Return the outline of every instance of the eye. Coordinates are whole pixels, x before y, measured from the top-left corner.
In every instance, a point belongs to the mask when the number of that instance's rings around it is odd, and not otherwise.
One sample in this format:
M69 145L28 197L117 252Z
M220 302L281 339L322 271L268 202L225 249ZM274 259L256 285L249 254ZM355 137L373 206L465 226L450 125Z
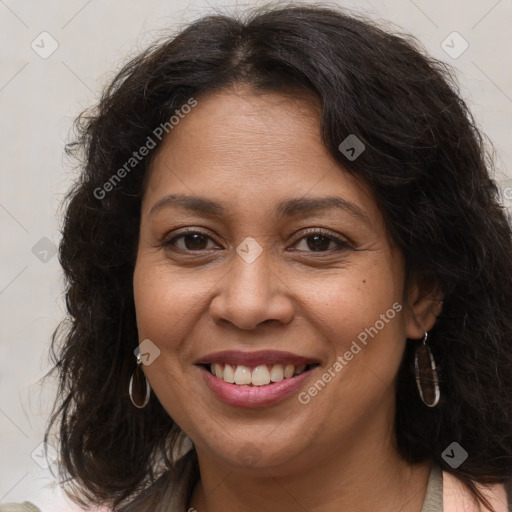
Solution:
M169 240L164 242L162 246L166 247L173 246L182 251L200 251L210 249L213 247L208 247L208 240L213 241L213 239L207 234L201 231L193 230L189 230L187 231L175 236ZM181 245L178 241L182 241Z
M305 249L298 249L300 250L304 250L312 252L333 252L351 248L348 242L340 238L336 237L329 232L322 230L315 229L310 231L304 236L297 240L297 242L302 243Z

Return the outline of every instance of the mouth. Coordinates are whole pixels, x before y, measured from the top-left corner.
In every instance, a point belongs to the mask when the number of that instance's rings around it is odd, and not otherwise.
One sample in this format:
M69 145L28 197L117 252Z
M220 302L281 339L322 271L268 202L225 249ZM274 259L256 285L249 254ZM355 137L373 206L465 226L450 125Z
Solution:
M290 363L286 364L260 364L254 367L243 365L234 365L225 363L201 364L200 365L211 374L227 383L239 386L266 386L283 381L303 374L318 366L318 363L314 363L294 365Z
M320 365L319 361L286 352L268 351L249 352L233 351L224 351L206 356L195 363L201 370L203 377L211 391L221 400L229 405L241 407L262 407L271 405L281 401L295 393L304 382L312 376Z

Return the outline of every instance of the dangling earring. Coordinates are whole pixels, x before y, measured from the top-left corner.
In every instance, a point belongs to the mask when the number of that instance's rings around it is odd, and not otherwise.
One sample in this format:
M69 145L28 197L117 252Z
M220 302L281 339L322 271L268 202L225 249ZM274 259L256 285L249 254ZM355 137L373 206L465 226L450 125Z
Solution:
M426 343L428 335L426 331L422 343L416 348L415 357L415 370L416 382L420 396L425 405L429 407L434 407L438 404L440 396L440 390L438 382L438 376L435 361L430 348Z
M134 406L140 409L145 407L149 401L151 388L145 375L141 367L142 361L139 353L137 356L137 366L132 374L130 378L129 385L129 395L130 399ZM143 402L140 406L134 399L133 386L134 380L136 389L135 394L138 398L142 396L144 392L140 392L143 385L143 381L145 381L145 397Z

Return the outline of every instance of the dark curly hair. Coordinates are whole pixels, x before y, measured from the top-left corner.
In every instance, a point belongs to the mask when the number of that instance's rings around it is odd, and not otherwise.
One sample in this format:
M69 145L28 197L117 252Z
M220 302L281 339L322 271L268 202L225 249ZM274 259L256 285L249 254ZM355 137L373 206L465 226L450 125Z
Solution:
M415 275L434 283L443 292L443 308L429 339L440 372L441 400L436 408L426 408L417 395L412 364L415 341L408 342L397 379L395 432L398 451L410 464L430 459L463 481L482 504L486 501L475 484L503 483L512 477L512 232L500 201L498 189L491 176L493 160L446 64L427 56L414 37L389 33L373 22L330 6L287 5L261 8L239 15L213 14L193 22L174 37L158 42L126 64L105 90L97 106L81 114L76 122L77 134L67 153L79 159L80 174L68 197L59 254L67 285L66 304L69 316L53 334L51 353L59 378L59 391L46 432L47 440L57 423L60 453L59 473L67 478L77 504L102 503L118 509L165 472L178 479L185 463L198 478L197 457L193 448L178 464L170 455L184 436L154 395L145 410L134 409L128 397L128 383L135 366L133 351L138 345L132 282L145 177L158 148L136 162L119 180L111 180L148 138L190 99L237 84L247 84L260 93L309 91L321 100L321 135L334 160L370 187L387 224L388 233L404 254L407 276ZM355 134L367 147L360 157L350 162L337 147L350 134ZM455 440L470 454L466 461L454 470L440 455Z

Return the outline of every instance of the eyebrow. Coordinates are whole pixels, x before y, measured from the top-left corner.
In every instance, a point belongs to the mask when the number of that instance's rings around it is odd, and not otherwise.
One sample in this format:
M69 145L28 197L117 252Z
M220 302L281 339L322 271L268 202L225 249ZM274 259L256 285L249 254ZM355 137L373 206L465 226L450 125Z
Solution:
M294 198L286 200L278 204L275 211L278 220L303 214L314 213L329 209L337 209L349 213L365 222L370 223L369 215L357 205L337 196L328 196L326 197ZM195 213L217 217L221 217L230 213L230 210L221 204L200 196L176 194L170 194L160 199L154 204L149 213L150 216L163 209L175 207L181 208Z

